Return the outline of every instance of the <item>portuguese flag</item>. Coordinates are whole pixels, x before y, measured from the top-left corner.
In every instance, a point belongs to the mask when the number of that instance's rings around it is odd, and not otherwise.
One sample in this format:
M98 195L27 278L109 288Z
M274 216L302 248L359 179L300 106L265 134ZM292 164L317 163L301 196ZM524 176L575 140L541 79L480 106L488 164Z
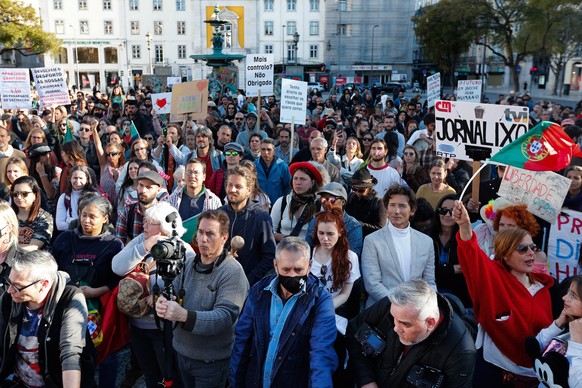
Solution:
M582 152L579 146L572 141L559 124L547 121L543 121L538 124L529 131L504 147L492 157L490 158L490 162L496 162L532 171L558 171L563 169L569 165L573 156L582 157Z

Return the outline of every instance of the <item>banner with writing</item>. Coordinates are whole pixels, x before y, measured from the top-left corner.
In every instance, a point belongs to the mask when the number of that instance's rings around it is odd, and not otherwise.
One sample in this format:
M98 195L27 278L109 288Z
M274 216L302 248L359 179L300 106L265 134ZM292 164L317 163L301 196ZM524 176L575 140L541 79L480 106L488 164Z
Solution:
M307 102L307 82L288 79L282 79L281 99L280 122L285 123L293 123L296 125L305 125Z
M482 80L459 80L458 83L457 93L456 97L457 101L470 102L480 102L481 100Z
M61 105L70 105L70 100L68 90L66 83L66 78L63 69L59 67L45 68L32 68L31 70L40 102L41 107L46 108L55 107Z
M503 147L528 131L529 111L527 107L438 100L435 104L435 124L436 154L441 157L452 157L463 160L472 161L478 160L482 161L488 159Z
M427 77L427 103L429 108L435 105L435 102L440 99L441 88L441 84L440 73L437 73Z
M559 282L563 281L566 277L577 275L580 269L579 263L580 255L580 246L582 234L582 213L565 209L557 216L557 222L551 226L548 244L548 251L547 253L550 272Z
M203 123L207 115L208 91L208 80L197 80L199 81L194 81L176 84L173 86L172 93L172 98L171 113L177 115L186 113L190 113L191 120L192 119L198 120L198 122Z
M257 97L260 89L262 96L274 95L273 85L274 75L274 54L247 54L245 63L246 77L246 93L247 97Z
M504 173L498 194L514 203L525 204L530 212L551 223L554 223L559 213L570 186L571 180L563 176L553 172L530 171L511 166L507 166Z
M31 106L31 99L30 82L29 69L18 69L0 69L1 104L3 109L29 109Z

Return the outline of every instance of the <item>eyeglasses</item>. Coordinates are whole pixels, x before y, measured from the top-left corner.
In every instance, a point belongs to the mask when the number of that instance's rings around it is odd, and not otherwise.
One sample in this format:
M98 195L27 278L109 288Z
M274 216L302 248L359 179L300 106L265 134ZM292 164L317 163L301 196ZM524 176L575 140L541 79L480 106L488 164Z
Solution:
M403 155L406 156L415 156L415 153L413 152L403 152Z
M21 198L19 197L26 198L29 194L33 194L31 193L33 192L29 191L15 192L17 191L10 193L10 196L13 198Z
M327 273L327 265L322 265L321 269L320 270L320 281L325 284L327 283L327 281L325 277Z
M84 127L80 127L79 130L81 132L90 132L91 130L91 128Z
M109 157L112 156L116 156L120 154L120 152L111 152L104 154Z
M239 154L239 152L235 151L225 151L225 155L228 156L238 156Z
M370 138L364 138L361 140L366 141L371 141L374 139Z
M10 286L14 288L17 292L21 292L30 287L38 283L44 279L39 279L25 286L21 287L18 286L11 282L9 278L7 277L4 278L5 282L8 284L9 288Z
M367 189L368 188L363 188L353 187L352 190L353 192L360 193L365 193Z
M453 216L452 215L454 209L452 208L448 208L442 207L437 209L438 214L444 216L445 216L448 212L449 216Z
M144 220L143 224L145 225L143 226L158 226L162 224L159 223L155 223L148 219L149 220Z
M140 148L135 148L134 151L137 152L145 150L147 150L147 147L138 147Z
M522 255L526 254L528 251L528 249L531 249L534 253L538 251L538 246L537 248L536 244L532 243L533 244L521 244L517 246L516 251L517 252Z
M186 170L185 173L186 175L191 176L196 176L204 174L201 172L203 171L195 170Z

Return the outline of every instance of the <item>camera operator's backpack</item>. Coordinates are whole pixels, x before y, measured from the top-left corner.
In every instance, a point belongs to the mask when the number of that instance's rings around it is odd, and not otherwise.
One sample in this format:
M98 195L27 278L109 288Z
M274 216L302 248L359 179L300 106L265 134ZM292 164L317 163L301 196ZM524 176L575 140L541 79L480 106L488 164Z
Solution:
M120 312L130 317L137 318L143 317L150 312L150 308L146 301L150 293L150 266L145 262L149 256L146 256L138 265L119 282L119 289L117 299L117 307Z

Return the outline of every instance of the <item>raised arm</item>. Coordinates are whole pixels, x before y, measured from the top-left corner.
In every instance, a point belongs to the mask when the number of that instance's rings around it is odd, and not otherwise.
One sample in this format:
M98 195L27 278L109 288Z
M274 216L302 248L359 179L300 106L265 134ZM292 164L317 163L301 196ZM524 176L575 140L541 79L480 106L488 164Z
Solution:
M465 207L461 201L455 201L455 207L453 217L456 222L459 226L459 235L462 241L467 241L472 238L473 232L469 215Z

